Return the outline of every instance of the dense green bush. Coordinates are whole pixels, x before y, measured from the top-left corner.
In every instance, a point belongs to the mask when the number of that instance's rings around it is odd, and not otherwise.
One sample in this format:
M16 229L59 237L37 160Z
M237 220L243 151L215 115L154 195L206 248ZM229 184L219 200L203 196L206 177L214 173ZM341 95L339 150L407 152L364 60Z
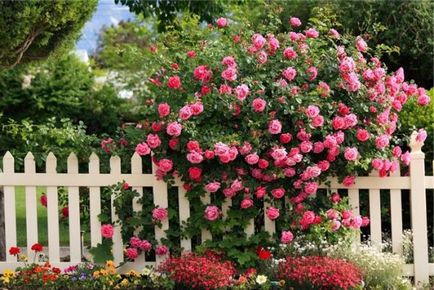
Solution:
M0 71L0 110L3 114L3 121L9 119L19 120L30 119L36 124L43 124L47 118L55 117L59 119L68 118L75 124L82 120L87 126L87 131L91 133L114 133L122 118L122 112L128 112L128 101L119 98L116 91L110 85L99 85L95 83L94 76L87 65L78 60L74 55L66 55L60 59L26 68L23 67Z
M91 16L95 8L98 1L94 0L56 1L41 1L31 0L29 1L0 1L0 66L12 67L19 63L24 63L32 61L44 59L52 53L60 54L73 46L78 37L83 26Z

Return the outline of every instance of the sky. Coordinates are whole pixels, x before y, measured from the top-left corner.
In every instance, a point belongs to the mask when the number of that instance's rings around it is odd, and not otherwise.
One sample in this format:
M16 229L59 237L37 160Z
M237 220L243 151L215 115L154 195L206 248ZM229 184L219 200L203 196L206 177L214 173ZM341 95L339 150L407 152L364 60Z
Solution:
M129 12L128 6L116 5L113 0L99 0L97 8L92 17L85 25L83 29L82 34L76 45L76 50L86 50L89 55L93 54L97 46L98 38L100 30L105 26L116 25L122 20L133 19L135 14Z

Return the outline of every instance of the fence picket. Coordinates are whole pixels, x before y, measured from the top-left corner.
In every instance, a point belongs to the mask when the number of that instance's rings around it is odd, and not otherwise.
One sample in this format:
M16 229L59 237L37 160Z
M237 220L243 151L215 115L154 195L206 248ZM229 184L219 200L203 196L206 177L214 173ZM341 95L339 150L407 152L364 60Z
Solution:
M185 197L186 191L183 186L178 186L178 194L179 208L179 212L180 226L182 227L183 222L186 222L190 216L190 204L189 200ZM181 247L186 251L191 251L192 247L191 243L191 239L187 237L181 237Z
M120 264L124 261L123 244L121 232L121 229L117 224L114 228L114 234L112 239L113 241L113 251L114 261L116 265ZM114 176L115 180L119 180L119 177L121 173L121 161L119 156L112 156L110 159L110 173ZM111 201L111 207L112 223L114 223L118 220L118 216L115 209L113 204L114 202L114 197L112 194Z
M402 217L402 209L401 190L397 189L390 189L390 201L391 213L392 249L394 253L402 254L402 236L403 232ZM392 176L400 176L400 170L398 166L398 170L394 172Z
M26 225L27 247L27 254L29 258L33 253L31 249L32 245L38 242L38 224L37 209L36 186L26 186L25 189L26 218ZM25 173L31 174L36 172L36 168L33 154L30 152L28 152L24 160L24 169Z
M101 212L101 191L100 187L89 187L89 191L90 197L89 195L90 205L90 212L91 246L95 248L99 242L100 244L102 240L101 231L101 224L98 217ZM99 175L100 171L100 164L99 157L93 152L89 158L89 174Z
M132 157L131 160L131 174L142 174L142 160L140 156L135 152ZM142 206L139 202L139 201L143 196L143 187L133 187L132 189L136 191L140 194L140 196L133 199L133 211L138 212L142 210ZM135 260L134 264L139 265L144 263L145 261L145 257L144 253L141 253ZM138 228L135 232L136 235L138 235L142 228Z
M264 225L265 231L266 231L272 235L276 232L275 220L270 220L265 213L266 213L266 211L271 205L268 201L264 201Z
M203 242L207 240L212 240L212 236L210 231L206 229L202 229L201 234L201 241ZM211 198L209 193L208 192L203 196L201 198L201 202L206 205L211 203Z
M70 262L81 262L81 242L80 219L80 208L79 187L75 186L73 187L68 187L68 198L69 220L70 254ZM78 160L75 154L71 153L67 160L67 168L68 174L78 174Z
M49 258L51 262L60 262L60 254L59 231L59 227L58 204L58 188L54 186L50 186L46 188L47 190L47 211L48 233L48 250ZM51 151L46 158L46 172L53 174L57 172L57 160L54 154Z
M6 262L16 262L16 257L8 254L8 250L10 247L17 246L16 218L16 209L15 186L4 186L4 204L5 226L5 230ZM14 173L14 158L8 150L3 158L3 173Z
M168 192L167 183L162 180L154 179L153 192L154 206L168 209ZM166 238L166 234L165 232L169 227L169 223L168 219L161 221L161 228L156 225L155 228L155 237L158 242L162 242L160 240ZM157 264L161 263L167 256L158 256L157 254L156 261ZM155 172L156 174L157 167L153 162L152 164L152 171L155 176Z

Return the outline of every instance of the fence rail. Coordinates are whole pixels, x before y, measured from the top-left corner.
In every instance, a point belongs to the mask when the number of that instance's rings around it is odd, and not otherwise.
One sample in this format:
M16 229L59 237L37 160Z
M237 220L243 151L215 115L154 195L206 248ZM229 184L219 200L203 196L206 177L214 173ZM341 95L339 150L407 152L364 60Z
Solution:
M121 159L113 156L110 160L110 173L100 173L100 162L98 156L94 153L89 157L89 173L79 173L77 157L72 152L67 161L67 173L56 173L57 159L51 152L46 159L46 173L37 173L33 153L28 153L24 161L24 173L16 173L14 169L14 158L8 151L3 158L3 172L0 172L0 187L3 187L4 200L5 238L6 250L17 245L17 232L24 229L17 229L16 218L16 187L21 186L25 187L26 229L26 236L28 256L31 255L31 245L38 242L37 187L45 186L47 197L48 253L51 263L62 268L82 261L82 253L80 221L80 204L79 187L89 187L90 225L90 245L95 246L101 242L99 215L101 211L101 187L108 186L120 181L125 181L142 195L144 187L152 187L154 204L165 208L169 205L167 183L154 178L156 168L152 165L152 174L143 174L141 157L135 153L131 159L131 173L126 174L121 172ZM392 248L394 252L401 254L402 244L403 224L401 190L410 190L411 224L413 233L414 255L414 263L405 265L403 273L407 276L414 276L416 282L428 282L428 277L434 274L434 263L428 263L428 235L426 194L428 189L434 189L434 176L425 176L424 161L424 154L421 150L423 144L416 141L413 133L411 144L410 176L400 176L399 171L388 177L381 178L377 176L358 177L355 184L349 188L342 185L334 178L329 179L332 190L348 189L349 200L355 214L360 213L360 190L369 190L370 231L372 243L379 244L382 240L380 190L389 190L390 194ZM66 187L68 194L69 218L69 247L70 261L66 262L61 261L59 235L58 187ZM179 212L180 225L190 217L190 205L182 185L177 181ZM115 264L124 262L123 243L119 226L115 227L113 252ZM126 263L123 267L124 271L134 268L139 270L145 264L158 263L166 257L157 257L155 261L146 261L143 254L133 263ZM0 261L0 271L22 265L17 258L6 253L6 261ZM155 226L155 237L157 241L166 237L165 231L170 227L167 220L162 222L162 228ZM264 217L264 229L272 234L276 231L274 222ZM185 250L192 250L192 243L190 239L182 238L179 245ZM201 235L202 241L212 238L211 233L204 229ZM231 200L227 199L222 208L224 216L231 205ZM253 220L244 231L249 235L254 234ZM133 209L139 211L141 206L136 198L133 202ZM210 196L206 195L201 201L210 203ZM116 211L112 209L112 221L117 219Z

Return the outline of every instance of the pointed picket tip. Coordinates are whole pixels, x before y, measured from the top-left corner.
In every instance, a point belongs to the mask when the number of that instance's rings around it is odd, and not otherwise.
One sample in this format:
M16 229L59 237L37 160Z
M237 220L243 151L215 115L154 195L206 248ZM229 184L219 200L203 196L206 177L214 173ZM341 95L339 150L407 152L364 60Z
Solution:
M92 161L99 161L99 159L98 155L94 152L93 151L89 157L89 160Z
M110 163L111 173L121 173L121 160L119 156L112 156L110 159Z
M12 154L11 155L10 151L7 151L4 156L3 159L4 160L14 160L14 158Z
M76 153L71 152L68 157L67 160L67 169L68 173L78 173L78 160L76 155L74 154Z
M47 156L47 160L56 160L57 162L57 159L53 152L49 152Z
M34 159L34 154L33 156L32 152L28 152L25 157L26 162L28 160L29 160L33 161Z
M72 151L69 155L67 160L69 161L67 162L72 161L78 161L76 154L73 152Z

